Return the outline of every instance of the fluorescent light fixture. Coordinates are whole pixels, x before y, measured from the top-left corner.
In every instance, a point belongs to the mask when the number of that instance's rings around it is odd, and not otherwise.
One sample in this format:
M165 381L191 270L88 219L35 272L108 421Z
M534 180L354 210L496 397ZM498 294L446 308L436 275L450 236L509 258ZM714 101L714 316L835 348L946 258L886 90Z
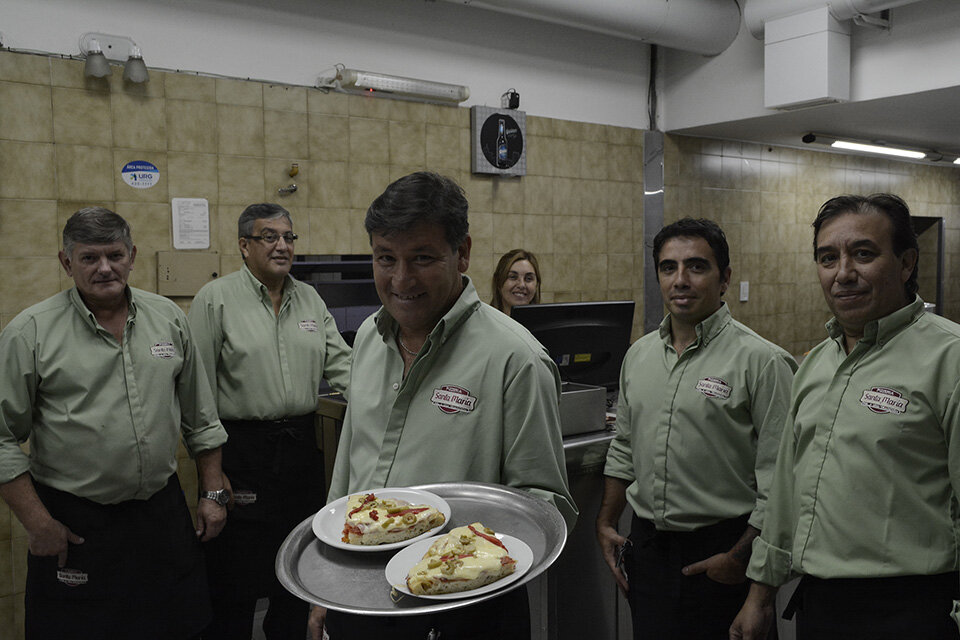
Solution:
M437 103L456 104L469 98L470 92L468 86L451 84L345 68L341 65L335 65L336 75L331 77L321 77L318 81L318 88L334 90L339 92L397 98Z
M866 144L841 140L836 140L829 145L834 148L880 154L915 159L921 159L925 158L927 154L923 152L904 149L893 147Z
M954 164L956 164L960 165L960 156L953 161Z

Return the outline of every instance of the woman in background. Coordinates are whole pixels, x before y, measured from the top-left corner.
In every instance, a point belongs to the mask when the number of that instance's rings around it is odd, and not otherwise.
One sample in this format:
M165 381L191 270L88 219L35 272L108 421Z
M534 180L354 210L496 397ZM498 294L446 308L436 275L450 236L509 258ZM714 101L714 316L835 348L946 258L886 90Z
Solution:
M540 302L540 295L541 277L538 263L534 254L523 249L513 249L502 256L498 263L493 276L493 295L490 304L499 310L509 315L513 306L517 306Z

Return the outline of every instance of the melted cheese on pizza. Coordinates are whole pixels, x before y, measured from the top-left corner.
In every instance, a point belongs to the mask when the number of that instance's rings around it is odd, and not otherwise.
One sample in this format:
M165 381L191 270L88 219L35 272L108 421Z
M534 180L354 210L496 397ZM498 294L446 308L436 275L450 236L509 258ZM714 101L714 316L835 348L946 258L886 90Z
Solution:
M470 525L455 528L432 544L420 562L410 569L407 579L408 587L413 594L432 594L456 592L480 587L506 576L514 571L516 563L492 530L476 522Z
M428 505L412 505L402 500L376 497L373 493L349 496L342 541L352 544L373 545L402 541L416 536L444 523L446 517L435 508Z

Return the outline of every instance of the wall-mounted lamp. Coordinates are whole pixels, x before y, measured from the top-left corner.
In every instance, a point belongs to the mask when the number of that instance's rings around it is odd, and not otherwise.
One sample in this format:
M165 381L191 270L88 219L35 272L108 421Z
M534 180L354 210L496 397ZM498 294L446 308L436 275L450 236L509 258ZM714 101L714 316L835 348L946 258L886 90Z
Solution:
M318 78L317 87L338 92L396 98L410 100L436 103L455 104L468 99L470 92L468 86L449 84L351 69L346 69L342 63L334 66L336 75Z
M104 77L110 74L109 61L125 63L123 76L124 80L135 83L144 83L150 79L140 49L130 37L96 33L85 33L80 38L80 51L86 58L84 70L85 76L94 77Z
M943 155L938 152L894 146L879 142L868 143L821 134L808 133L801 138L802 142L809 144L815 143L837 149L921 160L939 161L943 159Z

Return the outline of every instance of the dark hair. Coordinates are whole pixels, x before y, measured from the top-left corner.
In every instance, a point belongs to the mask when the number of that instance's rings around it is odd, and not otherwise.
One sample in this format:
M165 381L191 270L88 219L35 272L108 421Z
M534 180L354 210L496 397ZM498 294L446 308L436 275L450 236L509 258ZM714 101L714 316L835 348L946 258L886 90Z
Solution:
M826 221L845 213L873 213L885 215L893 227L892 240L894 254L899 258L909 249L914 249L917 253L917 260L910 276L905 285L905 293L908 299L912 299L919 290L918 281L919 247L917 237L913 227L908 206L899 196L885 193L876 193L868 196L844 195L831 198L822 205L812 225L814 229L813 244L815 261L817 248L817 239L820 229Z
M365 219L365 228L372 241L372 234L388 235L405 232L422 223L435 224L443 228L445 238L454 251L466 241L469 228L467 216L468 204L462 189L453 179L430 172L421 171L411 174L394 181L373 202L368 208Z
M655 268L659 281L659 271L658 267L660 253L665 243L670 239L677 237L696 237L703 238L712 249L719 270L722 275L729 266L729 247L723 230L714 221L707 219L695 219L687 217L679 220L661 229L656 235L653 242L653 255Z
M542 279L537 259L533 253L517 248L505 253L499 260L493 275L493 293L490 305L501 311L505 310L501 290L508 277L510 270L514 263L524 260L530 262L536 275L537 283L536 290L531 302L535 304L540 303L540 292Z
M69 218L64 227L62 236L64 253L70 256L76 244L87 244L96 245L122 242L129 252L134 248L129 224L120 216L114 212L103 207L86 207L77 211Z
M244 209L238 220L238 238L243 238L252 234L255 221L258 219L267 219L286 218L292 227L293 225L290 213L280 205L272 203L260 203L250 205Z

